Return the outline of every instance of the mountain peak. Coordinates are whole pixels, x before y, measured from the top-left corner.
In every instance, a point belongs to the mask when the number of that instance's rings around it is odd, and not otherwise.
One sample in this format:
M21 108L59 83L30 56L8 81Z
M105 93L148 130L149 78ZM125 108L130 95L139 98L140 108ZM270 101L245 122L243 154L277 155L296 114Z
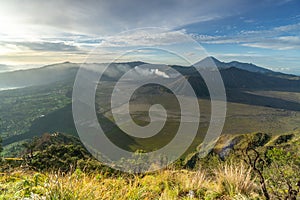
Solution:
M227 63L229 67L234 67L245 70L253 72L266 73L274 73L274 72L268 69L260 67L254 64L250 63L244 63L236 61L234 61Z
M216 63L223 63L221 61L216 58L212 56L209 56L205 58L200 61L200 62L205 61L210 61L211 62L212 61Z
M197 68L197 67L204 68L209 68L213 66L215 66L220 67L218 66L223 64L223 62L219 61L219 60L212 56L209 56L205 58L194 64L193 66Z
M234 67L238 69L240 69L252 72L262 73L266 74L267 73L271 74L272 73L277 73L267 69L263 68L255 65L251 63L245 63L236 61L226 62L219 61L219 60L212 56L208 56L210 57L207 57L195 64L193 65L196 67L204 69L206 68L207 69L212 68L212 66L216 66L219 70L222 69L228 69Z

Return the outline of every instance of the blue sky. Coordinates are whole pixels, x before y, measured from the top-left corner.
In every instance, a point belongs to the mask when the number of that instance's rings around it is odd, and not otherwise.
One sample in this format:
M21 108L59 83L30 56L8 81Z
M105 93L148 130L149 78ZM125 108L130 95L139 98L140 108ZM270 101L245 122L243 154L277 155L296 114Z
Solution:
M184 55L195 53L195 49L185 43L185 35L198 42L204 49L207 55L211 55L223 61L229 61L236 60L244 62L249 62L278 71L300 74L300 0L228 0L224 1L214 0L207 1L195 0L168 0L162 1L156 0L148 1L130 0L124 1L120 0L84 1L29 1L12 0L12 1L0 1L0 63L12 66L34 66L67 61L76 62L85 62L87 57L96 46L97 60L87 60L98 62L107 62L134 47L165 46L175 46ZM137 56L123 56L124 61L141 59L147 61L153 61L160 56L159 51L155 52L152 56L144 51ZM151 35L139 30L145 27L165 28L165 33L151 31ZM164 61L174 64L176 59L169 58ZM126 34L119 34L125 30ZM155 62L161 62L160 58Z

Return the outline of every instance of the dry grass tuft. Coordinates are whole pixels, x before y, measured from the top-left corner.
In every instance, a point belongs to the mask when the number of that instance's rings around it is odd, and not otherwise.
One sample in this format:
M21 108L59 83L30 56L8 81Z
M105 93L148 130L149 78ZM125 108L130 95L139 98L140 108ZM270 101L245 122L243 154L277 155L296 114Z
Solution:
M255 182L255 178L253 176L252 178L251 169L247 167L242 163L238 163L240 164L225 164L221 166L217 169L215 170L215 174L217 189L216 191L220 194L227 196L233 197L239 195L243 195L250 196L254 193L258 191L258 188Z

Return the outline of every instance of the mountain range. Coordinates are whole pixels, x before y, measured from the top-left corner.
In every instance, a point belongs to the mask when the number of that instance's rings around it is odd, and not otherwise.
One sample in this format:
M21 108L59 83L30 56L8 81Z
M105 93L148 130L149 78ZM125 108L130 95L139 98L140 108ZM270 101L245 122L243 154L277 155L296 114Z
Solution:
M204 110L209 108L210 104L205 102L209 99L209 93L206 85L198 70L211 70L211 73L219 73L209 66L216 65L224 82L229 110L226 121L231 124L229 128L225 126L225 133L237 133L240 127L244 127L243 131L248 130L259 131L267 123L272 122L271 131L297 129L299 123L295 117L300 111L299 95L300 89L300 76L279 73L251 64L234 61L226 63L220 61L213 57L208 57L189 67L175 65L169 66L178 71L190 84L198 97L204 101ZM73 83L80 67L84 66L88 73L94 74L97 68L104 68L109 64L89 63L82 64L65 62L32 69L0 73L0 88L21 88L16 90L0 91L0 118L5 126L0 126L0 130L4 145L12 144L48 132L52 133L57 131L76 135L72 114L71 100ZM102 102L108 98L116 81L128 70L134 70L138 75L143 76L150 74L170 79L182 91L186 87L183 79L175 77L170 70L162 70L159 65L136 61L138 62L111 63L101 78L105 85L97 89L96 100L100 105L97 112L99 118L104 121L104 125L109 131L110 138L125 149L136 145L138 149L143 142L125 135L120 135L120 130L115 128L111 120L109 106ZM151 86L140 91L144 99L155 99L160 96L161 89ZM134 99L133 103L137 110L133 115L140 121L145 119L143 109L148 107ZM140 66L147 64L149 69L142 72ZM241 120L239 127L233 123L237 120ZM155 139L145 143L152 144L159 140ZM210 119L209 115L201 114L203 118ZM171 125L167 129L168 133L175 126ZM273 125L277 119L279 128ZM204 121L203 131L208 121ZM252 109L256 111L259 115L252 113ZM170 98L167 103L170 104ZM197 141L201 140L200 136Z
M260 67L250 63L245 63L234 61L226 63L227 62L222 62L213 57L207 57L190 67L176 66L170 66L172 67L184 75L195 77L195 74L200 77L198 73L195 72L195 68L202 70L210 69L212 65L215 65L219 70L226 86L231 88L240 87L250 88L265 87L275 87L280 88L284 87L295 88L294 84L299 83L300 78L295 75L285 74ZM49 65L39 68L0 73L0 88L7 88L24 87L40 85L44 85L63 80L69 80L74 79L79 68L81 66L92 69L104 67L108 64L99 64L95 63L89 64L82 64L65 62L56 64ZM138 61L139 62L115 63L110 64L106 74L107 77L114 78L122 74L127 70L146 63ZM156 64L152 66L155 68ZM152 65L149 64L150 68Z

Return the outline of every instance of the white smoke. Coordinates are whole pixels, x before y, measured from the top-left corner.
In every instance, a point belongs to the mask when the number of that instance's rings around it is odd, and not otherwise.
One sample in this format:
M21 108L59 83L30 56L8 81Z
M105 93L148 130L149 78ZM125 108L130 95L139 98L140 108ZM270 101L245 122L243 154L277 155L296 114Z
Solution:
M156 68L154 69L144 69L137 66L133 69L135 69L136 73L142 76L153 76L153 75L165 78L170 78L170 75L169 75L163 71L160 70Z
M170 78L170 76L164 72L159 70L160 69L150 69L151 72L156 75L159 76L166 78Z

